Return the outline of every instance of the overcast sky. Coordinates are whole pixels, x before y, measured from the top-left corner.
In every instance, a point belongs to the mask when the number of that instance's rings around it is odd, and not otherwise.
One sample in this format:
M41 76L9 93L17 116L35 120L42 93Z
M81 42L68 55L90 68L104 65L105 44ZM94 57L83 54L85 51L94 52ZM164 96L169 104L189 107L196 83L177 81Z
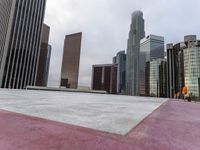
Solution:
M64 39L65 35L78 32L83 32L80 66L79 83L80 86L90 86L91 84L92 64L106 64L112 62L112 58L119 50L126 50L127 46L128 33L130 28L131 18L131 13L136 10L142 10L144 14L146 35L151 34L160 35L165 37L165 42L167 43L171 42L175 43L183 40L183 35L196 34L200 40L200 0L47 0L45 19L45 23L51 27L50 36L50 43L52 46L52 53L50 69L49 82L49 86L59 85L60 74L63 50Z

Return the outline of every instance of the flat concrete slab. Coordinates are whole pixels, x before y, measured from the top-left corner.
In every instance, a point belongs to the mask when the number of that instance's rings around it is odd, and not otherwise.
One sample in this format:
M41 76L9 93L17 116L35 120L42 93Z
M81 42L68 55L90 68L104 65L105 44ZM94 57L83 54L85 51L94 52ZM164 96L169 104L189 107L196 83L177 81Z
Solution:
M111 95L92 94L82 93L75 93L44 91L15 90L0 89L0 109L11 111L28 115L47 119L51 120L65 123L84 127L112 133L124 135L128 133L130 130L167 100L168 99L156 98L134 97L127 96Z
M156 110L125 135L124 136L102 132L90 129L47 120L23 115L2 110L0 110L0 148L4 150L198 150L200 146L200 116L199 118L200 110L200 104L177 101L168 101Z

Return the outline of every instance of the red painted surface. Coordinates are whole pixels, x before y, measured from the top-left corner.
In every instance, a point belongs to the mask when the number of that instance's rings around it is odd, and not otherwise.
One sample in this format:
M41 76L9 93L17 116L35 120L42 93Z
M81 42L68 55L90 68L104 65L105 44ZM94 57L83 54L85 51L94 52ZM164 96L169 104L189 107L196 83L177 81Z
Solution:
M0 150L200 150L200 104L174 101L169 101L163 105L146 118L140 124L130 131L127 135L123 136L101 132L89 129L70 125L33 117L23 115L0 110Z

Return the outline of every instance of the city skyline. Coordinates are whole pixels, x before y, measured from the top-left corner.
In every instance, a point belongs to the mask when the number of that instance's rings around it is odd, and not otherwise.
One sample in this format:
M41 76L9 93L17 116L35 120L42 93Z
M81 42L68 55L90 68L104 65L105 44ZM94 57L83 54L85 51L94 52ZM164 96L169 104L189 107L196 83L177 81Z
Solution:
M0 149L11 150L113 150L198 150L200 146L200 59L200 20L198 20L200 1L194 0L187 1L177 0L125 0L43 0L0 0L0 129Z
M84 35L83 38L83 43L80 66L80 80L79 78L80 85L90 86L91 84L92 64L111 63L111 59L119 49L126 49L130 22L131 13L136 10L140 9L143 11L144 15L146 30L146 35L151 34L162 35L166 38L166 43L176 43L180 41L184 35L197 34L197 38L200 36L198 28L200 25L200 21L196 20L196 15L190 15L199 13L198 5L199 1L193 0L189 2L183 2L179 0L173 1L173 5L167 0L160 1L153 6L152 6L150 1L125 1L118 1L118 3L111 1L92 1L84 0L80 2L69 0L60 0L59 3L52 0L47 1L45 23L51 26L52 30L50 34L50 43L53 47L52 58L50 72L50 85L59 85L60 70L63 50L63 39L66 34L82 31ZM181 10L190 9L190 13ZM187 26L183 26L181 25L187 22ZM77 16L81 13L81 17L72 17ZM90 6L86 5L90 2ZM196 5L188 5L192 3ZM155 5L157 9L154 9ZM105 13L107 14L105 18Z

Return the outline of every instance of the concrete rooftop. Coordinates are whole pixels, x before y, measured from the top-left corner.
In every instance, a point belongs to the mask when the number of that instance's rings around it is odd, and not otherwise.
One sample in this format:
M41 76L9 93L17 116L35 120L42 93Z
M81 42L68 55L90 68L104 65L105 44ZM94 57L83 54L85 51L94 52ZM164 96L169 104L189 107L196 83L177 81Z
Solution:
M136 125L151 113L168 99L163 99L149 98L124 96L108 95L96 94L78 93L56 92L41 91L17 90L10 90L0 89L0 109L6 110L10 111L38 117L60 122L94 129L124 135Z
M200 103L190 103L179 101L160 99L105 95L79 94L56 92L23 91L17 90L0 90L0 149L5 150L78 150L198 150L200 146ZM73 123L68 122L70 119L74 120ZM124 131L119 128L126 128ZM89 126L89 123L94 124ZM71 111L65 111L69 109Z

